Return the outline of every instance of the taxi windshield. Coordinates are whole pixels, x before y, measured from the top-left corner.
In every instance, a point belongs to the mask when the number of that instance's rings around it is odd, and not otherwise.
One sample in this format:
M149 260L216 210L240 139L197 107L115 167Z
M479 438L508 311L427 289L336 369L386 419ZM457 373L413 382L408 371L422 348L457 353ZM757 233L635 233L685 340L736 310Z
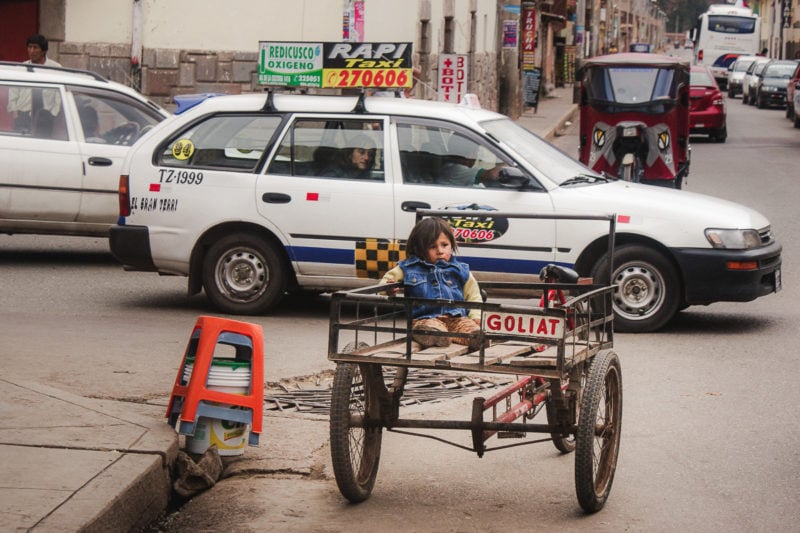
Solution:
M507 145L523 158L541 174L545 176L555 183L560 184L579 175L595 175L597 174L561 150L507 118L484 121L479 124L492 136Z

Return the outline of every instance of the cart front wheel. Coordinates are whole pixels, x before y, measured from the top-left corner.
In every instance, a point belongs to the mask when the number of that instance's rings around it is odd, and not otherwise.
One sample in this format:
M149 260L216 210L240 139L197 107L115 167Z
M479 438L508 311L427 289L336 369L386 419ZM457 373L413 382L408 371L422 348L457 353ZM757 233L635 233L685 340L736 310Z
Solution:
M330 422L330 440L332 464L336 481L341 494L354 504L368 499L376 480L380 456L382 437L376 381L380 379L381 371L380 366L339 363L336 368L331 399Z
M610 350L600 352L594 357L589 369L586 386L581 402L576 439L575 478L577 497L582 508L589 513L597 512L603 507L610 492L615 472L619 448L622 410L622 383L620 362L617 354Z

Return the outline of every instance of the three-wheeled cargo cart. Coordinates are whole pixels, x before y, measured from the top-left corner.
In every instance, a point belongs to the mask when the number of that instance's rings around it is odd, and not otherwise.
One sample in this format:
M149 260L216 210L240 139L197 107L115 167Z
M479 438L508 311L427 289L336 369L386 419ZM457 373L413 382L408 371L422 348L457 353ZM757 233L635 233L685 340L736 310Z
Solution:
M622 408L621 363L613 348L612 287L594 284L563 265L549 264L542 269L542 283L497 282L480 284L489 297L481 303L418 299L391 294L394 285L377 285L333 294L330 319L329 360L336 363L330 414L331 455L336 480L341 493L352 502L367 500L373 488L378 470L383 430L406 432L410 429L471 431L473 451L479 455L510 446L487 447L487 440L496 435L523 438L539 432L548 438L524 441L515 445L550 441L563 453L575 452L575 483L578 501L586 513L601 510L612 487L619 449ZM471 420L443 420L415 419L401 416L401 400L411 368L463 373L506 374L514 379L490 398L474 397ZM473 351L463 344L425 348L412 339L412 307L425 303L481 310L480 350ZM615 216L591 216L502 214L506 217L607 221L609 229L608 250L613 255ZM424 211L417 216L447 216L447 211ZM453 339L466 334L440 333ZM545 421L536 423L543 410Z

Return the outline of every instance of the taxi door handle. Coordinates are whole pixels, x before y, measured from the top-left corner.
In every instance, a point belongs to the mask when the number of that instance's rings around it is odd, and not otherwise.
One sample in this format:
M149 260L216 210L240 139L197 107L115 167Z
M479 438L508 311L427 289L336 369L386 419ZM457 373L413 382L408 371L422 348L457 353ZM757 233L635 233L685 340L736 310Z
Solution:
M112 160L104 157L90 157L88 160L88 164L91 166L110 166L113 164Z
M264 193L262 196L262 201L266 203L284 204L291 202L291 196L286 194L280 193Z
M405 212L414 212L420 209L430 209L431 205L427 203L423 202L410 201L406 201L401 204L401 209Z

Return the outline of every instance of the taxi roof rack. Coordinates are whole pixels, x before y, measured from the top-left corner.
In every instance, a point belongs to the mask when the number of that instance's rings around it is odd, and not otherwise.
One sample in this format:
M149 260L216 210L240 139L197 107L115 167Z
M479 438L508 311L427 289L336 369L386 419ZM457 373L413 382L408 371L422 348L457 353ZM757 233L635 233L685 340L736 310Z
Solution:
M267 99L261 111L267 113L277 112L278 111L274 104L274 90L267 88Z
M363 114L367 112L366 105L365 107L366 90L363 88L359 95L358 99L354 108L352 112L359 114Z
M26 70L32 73L36 71L45 72L62 72L87 76L92 78L100 82L108 82L109 80L101 75L93 71L72 68L61 66L47 65L43 65L31 63L22 63L16 62L0 61L0 66L17 68Z

